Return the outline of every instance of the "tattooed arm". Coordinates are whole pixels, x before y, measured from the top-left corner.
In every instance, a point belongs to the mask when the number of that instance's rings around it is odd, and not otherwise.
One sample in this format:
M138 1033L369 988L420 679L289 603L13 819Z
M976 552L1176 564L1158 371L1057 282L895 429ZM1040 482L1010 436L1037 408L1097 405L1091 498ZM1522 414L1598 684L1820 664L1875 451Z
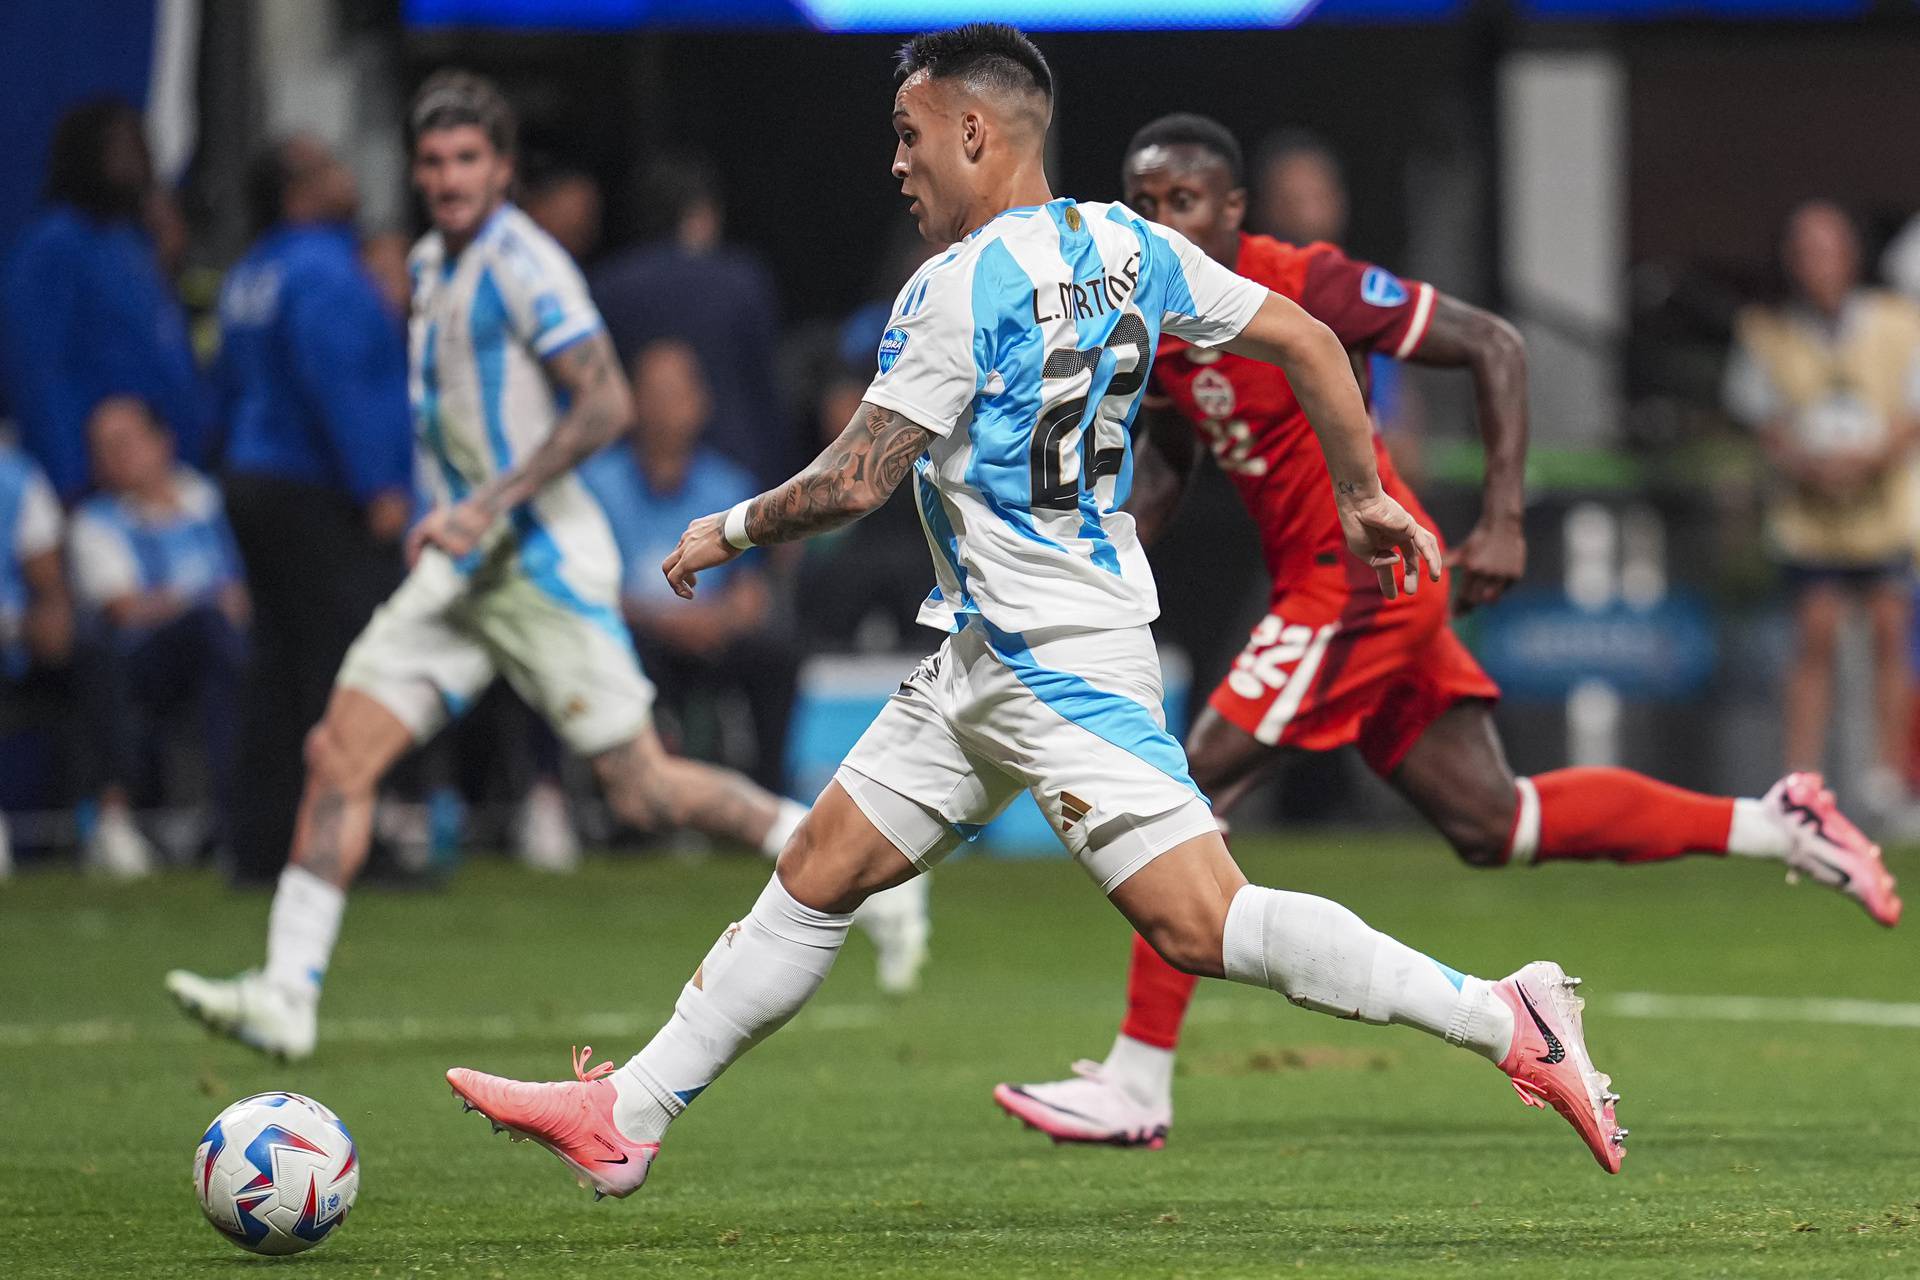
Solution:
M552 355L543 365L554 385L570 397L570 408L554 427L549 437L517 466L495 478L452 507L436 510L416 527L407 542L410 562L430 542L457 559L474 549L501 516L537 495L543 488L626 431L634 419L631 393L608 335L603 330Z
M889 409L864 401L843 433L797 476L753 499L747 508L746 533L755 545L799 540L849 524L883 505L935 434ZM694 520L661 567L677 594L692 599L697 573L735 558L741 553L724 536L724 511Z

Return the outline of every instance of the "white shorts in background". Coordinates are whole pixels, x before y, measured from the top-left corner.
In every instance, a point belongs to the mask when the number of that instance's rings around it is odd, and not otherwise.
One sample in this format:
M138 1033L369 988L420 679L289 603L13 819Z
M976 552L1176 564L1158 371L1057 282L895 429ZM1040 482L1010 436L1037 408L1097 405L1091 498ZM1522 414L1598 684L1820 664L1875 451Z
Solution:
M1148 627L1113 630L1050 629L1017 635L993 631L976 617L906 679L850 753L836 777L866 816L915 864L927 869L1000 813L1023 789L1033 795L1058 838L1107 893L1158 854L1218 827L1209 806L1188 775L1184 751L1165 727L1159 659Z
M373 696L423 742L461 712L499 675L545 718L571 750L588 758L630 740L649 726L655 690L641 670L626 627L611 604L586 601L539 584L518 569L510 557L497 557L467 576L443 554L430 550L369 622L344 659L336 684Z

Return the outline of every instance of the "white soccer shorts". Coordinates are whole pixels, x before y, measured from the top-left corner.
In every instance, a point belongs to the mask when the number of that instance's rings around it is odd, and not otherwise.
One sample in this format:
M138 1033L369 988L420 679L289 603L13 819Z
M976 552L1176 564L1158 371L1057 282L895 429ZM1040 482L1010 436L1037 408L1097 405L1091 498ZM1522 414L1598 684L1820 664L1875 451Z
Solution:
M531 705L541 712L571 750L588 758L631 740L650 725L655 688L641 670L625 625L610 604L563 598L502 560L483 564L469 579L443 554L428 551L400 587L375 613L347 654L335 683L371 695L406 725L418 743L426 740L470 705L499 674Z
M1024 789L1032 794L1064 847L1107 893L1163 851L1218 828L1208 804L1189 778L1183 749L1165 728L1159 658L1147 627L1097 631L1057 628L1017 635L992 630L976 617L906 679L850 753L835 777L871 822L915 864L926 870L1001 812Z

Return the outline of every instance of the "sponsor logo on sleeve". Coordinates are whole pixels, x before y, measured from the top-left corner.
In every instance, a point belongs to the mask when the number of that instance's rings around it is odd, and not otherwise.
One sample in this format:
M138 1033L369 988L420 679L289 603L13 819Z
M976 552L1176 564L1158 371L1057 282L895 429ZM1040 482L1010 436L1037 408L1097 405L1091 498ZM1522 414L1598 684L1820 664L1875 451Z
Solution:
M1390 307L1402 305L1409 296L1405 286L1396 276L1380 267L1369 267L1364 274L1361 286L1361 296L1365 302L1378 307Z
M878 350L878 368L881 375L887 374L894 366L908 343L909 335L906 330L896 327L887 330L882 336Z

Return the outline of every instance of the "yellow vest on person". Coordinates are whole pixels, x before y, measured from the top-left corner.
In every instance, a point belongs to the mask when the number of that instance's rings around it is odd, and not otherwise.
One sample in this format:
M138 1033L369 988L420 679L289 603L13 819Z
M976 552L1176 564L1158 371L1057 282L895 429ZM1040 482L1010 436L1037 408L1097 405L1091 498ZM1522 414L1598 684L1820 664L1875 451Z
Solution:
M1908 414L1908 379L1920 351L1920 311L1904 298L1883 291L1864 290L1853 295L1842 334L1832 340L1789 310L1756 307L1745 310L1736 321L1736 336L1759 363L1788 406L1785 427L1809 452L1876 447L1894 422ZM1769 513L1768 530L1779 552L1790 561L1829 566L1883 564L1913 553L1915 542L1915 485L1911 467L1902 461L1841 501L1784 483Z

